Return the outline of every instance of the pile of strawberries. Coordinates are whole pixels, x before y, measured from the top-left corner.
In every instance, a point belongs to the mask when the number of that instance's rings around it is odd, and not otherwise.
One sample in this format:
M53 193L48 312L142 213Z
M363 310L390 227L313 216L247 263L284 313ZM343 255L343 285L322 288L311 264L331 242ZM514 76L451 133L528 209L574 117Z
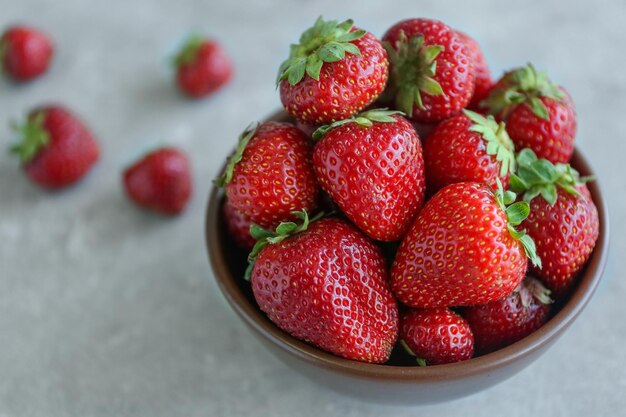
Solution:
M246 128L217 185L225 187L224 219L236 244L250 251L247 275L259 308L281 329L300 339L345 358L374 363L386 363L397 343L425 366L460 361L504 347L535 331L549 319L552 300L566 300L594 247L599 231L598 213L583 179L568 163L573 152L577 117L569 94L530 65L514 69L493 82L483 54L474 39L438 21L423 18L404 20L390 27L381 40L348 22L318 20L290 48L289 58L280 65L277 82L282 103L295 122L269 121Z

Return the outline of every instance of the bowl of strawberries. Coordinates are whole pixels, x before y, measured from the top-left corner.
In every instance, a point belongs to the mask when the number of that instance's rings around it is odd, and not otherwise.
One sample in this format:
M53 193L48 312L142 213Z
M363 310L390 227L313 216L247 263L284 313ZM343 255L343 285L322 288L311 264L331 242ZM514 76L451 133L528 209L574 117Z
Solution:
M515 374L545 352L583 311L601 279L608 248L608 214L598 183L584 157L575 149L576 115L570 94L530 64L507 72L494 83L478 44L467 35L433 19L406 19L392 26L380 40L352 23L318 19L301 37L279 69L277 83L284 110L245 129L210 193L205 229L210 260L222 294L260 342L287 364L333 390L373 401L425 404L457 398L486 388Z

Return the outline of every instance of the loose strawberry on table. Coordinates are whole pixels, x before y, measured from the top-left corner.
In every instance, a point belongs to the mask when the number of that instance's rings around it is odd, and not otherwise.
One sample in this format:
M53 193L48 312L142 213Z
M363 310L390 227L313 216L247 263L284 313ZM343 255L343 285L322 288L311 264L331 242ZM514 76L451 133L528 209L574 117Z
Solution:
M397 112L378 109L368 111L351 118L318 129L314 134L314 138L319 140L314 149L313 162L319 183L351 221L370 237L377 240L388 241L398 240L403 236L422 206L425 189L424 166L420 141L410 123Z
M46 72L48 68L53 55L53 44L47 35L31 27L18 25L8 28L0 38L0 70L3 70L13 79L20 82L29 81L41 75Z
M474 109L479 109L479 104L487 95L490 91L493 85L493 81L491 75L486 59L478 43L471 37L465 33L457 30L456 33L465 43L468 49L468 54L471 61L472 61L475 75L475 86L471 101L468 107Z
M570 160L573 153L577 124L575 108L571 98L565 89L552 83L545 73L536 72L538 71L531 64L506 73L494 86L490 93L482 102L480 107L507 123L507 130L517 149L529 148L533 150L537 156L555 163L566 163Z
M395 101L395 107L416 121L431 122L442 120L458 113L469 104L474 90L475 75L468 49L464 41L451 28L439 21L428 19L409 19L400 22L391 27L382 38L388 52L390 63L390 80L387 94L392 95Z
M19 138L19 142L11 148L11 152L19 156L23 167L29 178L36 183L47 188L61 188L72 184L80 180L91 168L99 158L100 152L98 143L87 127L74 114L64 107L56 105L38 107L30 112L25 123L16 127Z
M250 256L251 265L248 271L254 296L261 310L266 313L271 321L289 334L342 357L373 363L382 363L388 360L398 335L398 308L387 282L387 272L384 259L379 248L355 228L345 221L329 218L310 222L306 212L298 212L299 224L289 222L280 224L274 233L254 226L251 230L254 236L259 239Z
M388 62L387 55L380 41L367 31L354 27L351 19L340 23L336 21L325 21L320 17L315 24L301 35L299 43L291 46L289 58L280 65L277 82L279 86L281 100L286 110L297 119L309 124L317 125L330 123L347 118L358 112L377 99L385 87L388 76Z

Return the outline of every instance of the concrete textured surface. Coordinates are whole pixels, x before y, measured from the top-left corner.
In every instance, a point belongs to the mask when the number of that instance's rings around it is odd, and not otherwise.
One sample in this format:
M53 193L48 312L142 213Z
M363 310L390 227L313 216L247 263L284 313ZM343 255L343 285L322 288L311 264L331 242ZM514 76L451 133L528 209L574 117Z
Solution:
M459 415L558 416L624 416L626 384L626 323L623 306L626 284L620 271L626 267L626 220L626 189L620 169L626 150L626 59L624 55L626 3L622 0L596 2L572 1L431 1L373 1L369 2L285 1L220 2L209 0L63 1L0 0L0 28L14 22L28 22L52 34L58 50L50 73L26 87L0 81L0 136L3 149L11 144L10 120L20 118L33 106L50 101L65 103L87 121L102 142L103 156L96 169L77 187L58 193L45 192L29 183L11 157L0 150L0 417L129 416L381 416L455 416ZM568 333L543 357L517 376L489 390L456 402L426 407L389 407L364 403L334 394L293 372L269 354L250 335L219 294L207 261L203 238L203 214L211 181L245 125L274 111L280 104L273 84L276 68L287 52L288 44L319 15L352 19L378 36L398 19L416 16L436 17L475 36L482 43L494 73L531 61L569 89L576 102L580 120L577 143L593 164L605 190L612 215L612 246L608 268L596 297ZM192 154L196 192L185 216L169 220L136 209L123 197L119 171L144 150L159 143L174 143ZM172 86L168 58L184 36L195 30L219 37L235 61L238 74L230 86L209 100L194 102L183 99Z

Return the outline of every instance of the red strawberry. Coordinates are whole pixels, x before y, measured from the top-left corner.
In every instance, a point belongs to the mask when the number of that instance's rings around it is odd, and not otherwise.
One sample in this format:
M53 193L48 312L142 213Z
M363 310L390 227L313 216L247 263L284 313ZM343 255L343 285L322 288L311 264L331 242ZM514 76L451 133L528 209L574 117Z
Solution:
M76 182L82 178L99 158L100 153L98 143L84 124L73 114L68 110L60 106L44 106L30 112L25 124L16 128L20 136L20 142L11 148L12 152L19 155L26 173L33 182L48 188L59 188L67 186Z
M411 310L401 318L400 334L401 342L407 351L416 356L419 366L444 364L463 361L472 358L474 351L474 338L472 330L466 320L446 307L442 308Z
M493 84L490 71L485 57L478 43L471 37L463 32L457 30L456 33L465 43L468 49L469 56L473 64L475 75L475 84L474 91L469 108L479 108L479 103L485 98L492 88Z
M183 211L192 193L192 185L189 161L185 154L176 148L164 147L149 153L124 171L123 182L128 196L139 206L166 214L174 215Z
M474 335L476 351L481 354L489 353L509 345L525 337L539 328L548 320L551 300L549 296L550 291L545 288L539 281L531 277L526 277L518 287L505 298L486 304L474 306L465 309L463 314L471 327Z
M220 45L215 40L206 40L199 36L193 36L187 42L175 59L177 83L181 90L190 97L198 98L206 96L211 94L222 87L232 79L233 70L233 66L230 59Z
M585 178L581 179L576 171L568 165L562 164L553 165L548 160L538 160L535 154L529 149L523 149L518 156L518 173L511 178L511 187L520 192L524 192L524 199L530 203L531 213L521 226L537 243L537 253L543 260L543 269L533 268L533 273L538 277L558 296L562 296L572 287L575 277L584 265L594 249L599 233L599 219L597 209L584 182Z
M458 113L469 104L474 89L475 75L468 49L464 41L451 28L439 21L427 19L410 19L399 22L389 29L383 38L390 59L390 90L395 96L396 107L417 121L432 122L444 119Z
M576 113L571 98L564 88L555 85L550 81L545 73L538 73L533 66L529 65L506 73L496 84L485 100L484 99L480 106L507 123L507 130L517 149L528 148L532 149L539 158L543 158L555 163L567 163L572 156L577 126Z
M250 271L253 294L261 310L279 327L291 335L342 357L367 362L382 363L388 360L398 334L398 311L396 302L388 286L385 262L379 248L355 228L346 222L336 219L326 219L309 222L306 212L298 214L303 223L299 227L294 223L281 223L274 234L263 229L252 227L253 236L263 238L254 248L250 258L253 263Z
M391 272L392 289L400 301L409 306L419 308L471 305L494 301L505 296L513 290L523 278L527 267L526 255L536 263L540 262L534 253L534 245L529 236L514 229L528 215L529 205L523 201L505 207L516 199L513 192L503 192L500 184L497 193L484 184L467 182L449 185L441 190L428 201L400 245Z
M398 240L403 236L422 206L425 188L424 165L420 141L410 123L396 112L381 110L370 110L355 117L320 128L314 135L315 139L324 136L315 147L313 158L315 171L320 184L352 222L373 239L388 241Z
M496 179L500 178L504 188L508 187L509 175L515 168L515 160L514 147L505 129L504 123L497 124L491 115L487 118L476 113L465 110L463 114L453 117L442 122L432 131L424 145L424 153L429 191L434 192L449 184L469 181L486 183L493 188L497 188Z
M7 74L17 81L28 81L33 79L46 72L53 54L53 45L47 35L33 28L22 26L15 26L8 29L0 38L0 69L4 68Z
M250 227L252 223L246 216L236 210L227 200L223 207L224 218L231 236L237 245L244 249L251 250L256 242L250 233Z
M377 99L385 87L388 76L388 61L386 52L379 40L370 33L354 27L351 19L341 23L335 21L324 21L320 16L313 26L303 33L298 44L292 45L289 58L282 63L279 70L278 80L281 100L286 110L296 118L308 124L324 124L347 118L358 112Z
M313 212L316 207L319 191L319 187L316 182L311 160L311 152L306 135L290 123L266 122L255 128L244 131L241 136L239 144L234 154L230 157L225 171L222 176L215 181L216 186L225 186L227 198L234 208L254 223L264 227L275 227L279 222L293 218L291 212L299 210Z

